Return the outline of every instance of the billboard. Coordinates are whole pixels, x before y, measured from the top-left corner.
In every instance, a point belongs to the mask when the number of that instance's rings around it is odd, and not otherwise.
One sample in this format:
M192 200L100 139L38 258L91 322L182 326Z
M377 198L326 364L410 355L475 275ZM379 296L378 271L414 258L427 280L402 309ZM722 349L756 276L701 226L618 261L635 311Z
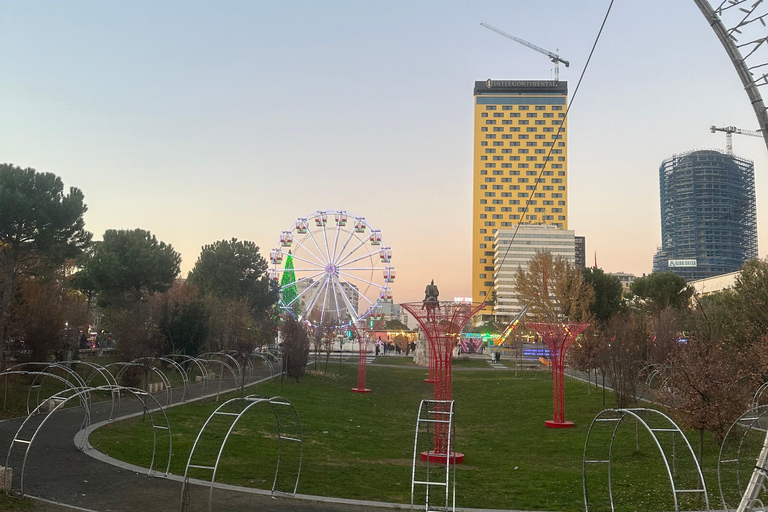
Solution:
M668 260L668 268L691 267L697 267L697 259L679 259L677 260Z

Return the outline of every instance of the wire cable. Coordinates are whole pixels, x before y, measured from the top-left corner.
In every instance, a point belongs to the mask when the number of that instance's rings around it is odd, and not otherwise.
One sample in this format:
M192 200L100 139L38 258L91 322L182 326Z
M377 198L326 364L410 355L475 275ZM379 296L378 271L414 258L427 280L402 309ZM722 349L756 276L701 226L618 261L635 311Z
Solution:
M568 115L578 93L580 87L606 23L615 0L611 0L584 67L582 71L562 121L554 138L555 142L559 140L567 119ZM524 209L516 225L515 230L503 256L498 266L500 271L504 263L522 223L528 213L531 204L548 163L553 150L555 146L554 142L548 152L545 158L544 164L537 177L534 186L526 202ZM494 286L490 285L487 289L486 294L492 290Z

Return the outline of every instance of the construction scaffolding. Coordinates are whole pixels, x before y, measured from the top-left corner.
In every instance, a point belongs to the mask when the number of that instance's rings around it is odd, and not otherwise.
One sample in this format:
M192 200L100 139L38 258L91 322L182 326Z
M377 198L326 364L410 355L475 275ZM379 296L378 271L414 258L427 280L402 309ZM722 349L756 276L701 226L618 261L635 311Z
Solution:
M757 227L753 162L716 150L698 150L676 155L662 162L659 170L662 240L661 246L654 260L653 272L672 271L689 281L737 271L745 261L757 256Z

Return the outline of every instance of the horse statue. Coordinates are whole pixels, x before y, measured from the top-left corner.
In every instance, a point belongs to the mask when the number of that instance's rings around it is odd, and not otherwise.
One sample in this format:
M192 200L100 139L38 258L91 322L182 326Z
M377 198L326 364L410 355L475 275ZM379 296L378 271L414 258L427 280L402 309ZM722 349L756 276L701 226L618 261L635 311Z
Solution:
M439 292L438 287L434 283L433 279L430 284L426 286L425 293L425 297L422 305L422 309L426 309L428 316L434 320L435 316L435 310L440 310L439 299Z

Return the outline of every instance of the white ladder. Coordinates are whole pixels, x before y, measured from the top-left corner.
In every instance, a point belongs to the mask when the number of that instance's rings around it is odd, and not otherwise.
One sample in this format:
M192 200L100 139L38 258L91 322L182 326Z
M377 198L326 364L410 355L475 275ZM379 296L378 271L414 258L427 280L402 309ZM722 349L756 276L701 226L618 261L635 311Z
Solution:
M414 500L417 486L425 486L425 504L423 510L427 512L441 512L450 511L455 512L455 495L456 491L455 480L455 463L450 463L453 448L454 428L454 400L422 400L419 409L417 420L415 436L412 469L411 496L411 510L414 510ZM440 474L440 479L433 479L433 467L437 464L431 461L430 454L442 454L444 449L446 460L444 478ZM420 433L422 437L422 443L426 445L427 450L420 453L419 446ZM416 465L419 459L426 460L426 465ZM435 503L444 492L442 504Z

